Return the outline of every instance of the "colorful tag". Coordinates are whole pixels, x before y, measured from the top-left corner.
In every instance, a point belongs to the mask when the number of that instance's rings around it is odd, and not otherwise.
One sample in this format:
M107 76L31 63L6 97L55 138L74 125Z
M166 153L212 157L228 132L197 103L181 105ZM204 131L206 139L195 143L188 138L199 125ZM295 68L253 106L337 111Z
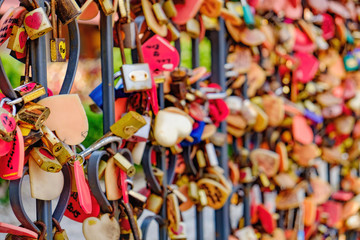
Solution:
M22 177L24 164L24 143L20 128L16 126L16 133L13 141L9 142L11 143L11 148L8 154L4 156L0 157L0 177L6 180L14 180Z
M157 35L154 35L142 45L142 49L144 57L144 61L148 63L151 71L156 74L162 71L172 71L179 65L180 57L178 51L165 39Z
M24 236L37 239L38 238L38 234L35 232L25 228L16 226L9 224L1 222L0 223L0 232L3 233L7 233L18 236Z
M86 214L91 214L92 212L92 202L91 197L90 190L85 178L84 173L83 167L81 166L80 161L75 161L74 164L74 173L76 182L76 186L78 191L79 204Z
M86 218L91 217L96 217L99 215L100 211L100 207L95 197L91 194L92 210L90 214L85 213L85 211L80 207L78 192L72 192L64 215L74 221L82 223Z

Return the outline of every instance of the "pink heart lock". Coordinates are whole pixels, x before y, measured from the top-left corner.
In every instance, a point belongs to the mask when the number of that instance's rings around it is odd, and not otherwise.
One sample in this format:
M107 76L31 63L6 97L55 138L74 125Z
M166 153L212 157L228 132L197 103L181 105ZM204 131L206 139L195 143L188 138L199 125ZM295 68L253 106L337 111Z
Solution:
M42 15L40 12L36 12L31 15L28 15L24 20L27 26L33 29L39 30L38 29L40 28L42 21L43 16Z
M23 173L24 161L24 143L22 134L20 129L17 125L16 129L16 133L13 141L9 142L11 143L11 148L9 152L9 153L4 156L0 157L0 176L2 179L9 180L13 180L21 178Z
M150 70L155 73L162 71L172 71L178 66L180 59L179 53L177 51L167 40L157 35L154 35L142 45L142 49L144 57L144 61L149 64Z
M319 66L319 62L317 58L311 54L304 52L298 52L293 55L299 60L299 64L297 68L294 72L294 79L302 83L306 83L312 80L318 70Z

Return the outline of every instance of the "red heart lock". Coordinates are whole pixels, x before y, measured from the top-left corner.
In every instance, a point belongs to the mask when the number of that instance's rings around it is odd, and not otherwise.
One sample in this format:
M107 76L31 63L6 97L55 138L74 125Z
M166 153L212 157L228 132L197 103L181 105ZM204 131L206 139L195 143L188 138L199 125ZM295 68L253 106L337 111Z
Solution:
M329 14L325 13L323 14L322 15L323 21L321 25L323 39L328 40L334 37L335 35L335 25L333 19Z
M35 232L25 228L16 226L9 224L1 222L0 223L0 232L3 233L7 233L12 234L18 236L24 236L37 239L38 238L38 234Z
M295 28L295 42L293 48L294 51L305 52L312 52L315 50L316 46L306 34L298 29L299 28Z
M295 52L295 57L299 60L299 64L297 68L294 72L294 80L298 81L302 83L306 83L312 80L318 70L319 66L319 62L317 58L311 54L303 52L297 52L296 54Z
M22 177L24 164L24 143L22 134L20 129L17 125L16 129L16 133L13 141L11 141L11 148L8 154L4 156L0 157L0 177L6 180L14 180Z
M167 71L172 71L179 65L180 57L178 51L165 39L157 35L154 35L142 45L142 49L144 57L144 61L149 64L150 69L152 72Z
M261 204L262 205L258 205L258 213L260 221L263 227L266 232L272 234L276 227L276 223L272 215L265 206Z
M31 28L34 29L38 30L40 28L42 21L43 16L42 15L40 12L36 12L31 15L28 15L24 20L26 25Z
M341 203L333 201L326 201L322 206L322 212L327 213L328 213L328 217L327 224L329 227L335 227L336 224L341 220L342 216L342 207Z
M3 16L0 21L0 46L10 37L12 30L13 26L18 23L19 20L26 9L23 7L18 7L14 9L13 7L9 8Z
M184 3L185 4L176 4L175 7L177 11L177 15L174 17L172 19L174 23L181 25L185 24L187 21L195 16L199 10L204 0L185 0Z
M96 217L99 215L100 211L100 207L94 196L91 194L92 209L90 214L85 213L84 211L81 207L79 201L78 193L76 192L72 192L64 215L70 219L82 223L86 218L91 217Z
M306 120L303 116L297 115L294 118L293 116L292 128L294 140L295 140L303 144L309 144L313 142L314 136L313 132L309 125L307 124Z

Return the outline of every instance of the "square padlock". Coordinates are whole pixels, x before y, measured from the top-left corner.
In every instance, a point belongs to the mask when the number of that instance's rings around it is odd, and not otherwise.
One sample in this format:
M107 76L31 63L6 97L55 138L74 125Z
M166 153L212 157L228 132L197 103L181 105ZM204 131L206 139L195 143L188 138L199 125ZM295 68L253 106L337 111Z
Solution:
M149 66L147 63L138 63L136 64L124 64L121 68L123 78L124 88L124 92L128 93L129 92L148 90L152 88L152 83Z

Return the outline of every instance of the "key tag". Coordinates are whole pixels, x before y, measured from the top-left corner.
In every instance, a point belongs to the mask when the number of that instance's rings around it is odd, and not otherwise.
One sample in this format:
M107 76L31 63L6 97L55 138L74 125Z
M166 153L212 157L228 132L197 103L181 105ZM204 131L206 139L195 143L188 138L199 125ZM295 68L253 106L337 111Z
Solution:
M52 33L52 39L50 39L50 58L52 62L65 62L66 60L66 51L65 38L61 38L61 24L59 20L59 18L56 18L55 9L57 5L55 0L51 0L51 20L53 28Z
M14 180L20 178L21 178L23 172L24 162L24 146L23 137L21 133L20 127L16 127L16 131L15 136L11 142L11 147L9 153L4 156L0 157L0 177L6 180Z
M38 234L35 232L23 227L20 227L5 223L1 222L0 223L0 232L2 233L6 233L18 236L24 236L37 239L38 238Z
M34 0L32 1L34 10L33 10L29 12L25 15L24 23L25 29L28 35L31 40L34 40L44 35L53 29L50 22L43 8L39 6L36 0Z
M92 212L92 201L89 187L86 181L82 164L79 159L75 159L74 163L73 164L73 170L76 183L76 186L79 200L79 204L86 214L91 214ZM81 160L84 161L84 159Z
M179 64L180 59L178 51L165 39L157 35L154 35L141 46L144 56L144 61L148 63L152 73L162 71L173 71Z
M64 215L70 219L74 221L82 223L87 218L92 217L96 217L99 215L100 211L100 207L93 194L91 194L92 210L90 214L85 213L85 212L80 205L78 192L72 192Z
M12 30L14 26L21 26L24 16L27 12L25 8L23 7L19 7L15 8L15 9L11 7L5 13L2 17L0 21L0 46L11 36Z
M305 118L299 115L297 115L293 117L292 125L292 129L294 140L295 140L303 144L309 144L313 142L314 136L313 132L309 125L307 123Z
M124 44L123 39L121 33L122 25L119 20L118 29L118 36L122 61L123 65L121 67L122 76L124 87L124 92L127 93L131 92L138 91L148 90L152 88L152 82L149 65L146 63L144 63L143 53L142 53L140 40L138 34L137 27L135 24L136 34L135 33L136 41L136 46L139 59L139 63L126 64L126 60L124 50Z
M49 108L51 113L48 119L44 123L51 131L55 131L59 139L69 145L77 145L84 141L87 135L88 131L88 122L86 114L79 97L77 94L66 94L62 95L58 95L42 99L37 103Z

